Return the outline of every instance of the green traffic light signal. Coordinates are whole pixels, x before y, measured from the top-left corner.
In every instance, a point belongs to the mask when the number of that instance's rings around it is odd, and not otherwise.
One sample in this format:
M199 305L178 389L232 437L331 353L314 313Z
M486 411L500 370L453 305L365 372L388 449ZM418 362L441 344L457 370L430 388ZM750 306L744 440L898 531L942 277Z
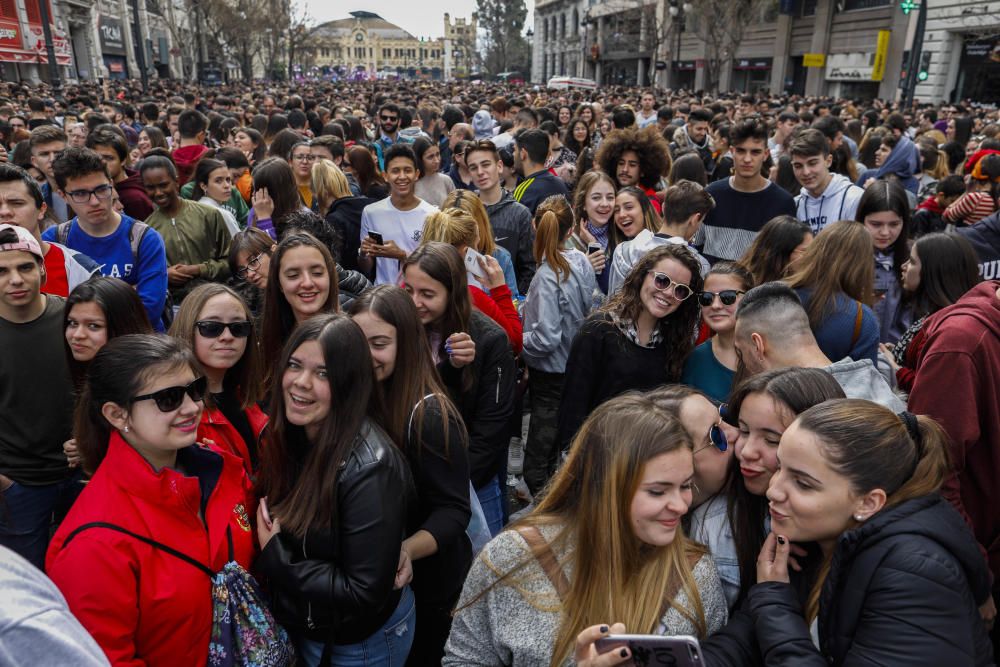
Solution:
M912 0L900 0L900 7L904 14L908 15L911 11L917 8L919 6Z
M917 76L918 80L922 82L927 80L929 76L929 73L925 70L921 71L919 71Z

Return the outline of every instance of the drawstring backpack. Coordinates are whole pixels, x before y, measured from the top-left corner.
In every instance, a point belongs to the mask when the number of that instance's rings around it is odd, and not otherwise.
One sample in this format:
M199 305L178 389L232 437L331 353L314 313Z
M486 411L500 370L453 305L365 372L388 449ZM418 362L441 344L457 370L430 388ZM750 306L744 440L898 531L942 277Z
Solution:
M170 547L111 523L103 522L92 522L81 525L71 532L63 544L64 549L78 533L91 528L104 528L123 533L152 547L187 563L205 573L212 582L213 621L209 647L207 664L213 667L286 667L294 664L294 650L286 631L277 623L264 601L258 583L234 558L231 528L227 526L228 563L217 573L199 561Z

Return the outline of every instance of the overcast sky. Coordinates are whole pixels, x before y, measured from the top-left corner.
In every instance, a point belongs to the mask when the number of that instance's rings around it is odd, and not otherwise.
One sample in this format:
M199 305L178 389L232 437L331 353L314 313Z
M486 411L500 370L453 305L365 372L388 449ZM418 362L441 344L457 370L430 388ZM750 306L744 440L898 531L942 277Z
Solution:
M374 12L417 37L440 38L443 34L443 14L448 11L453 19L460 16L469 19L475 10L476 4L475 0L397 0L393 2L376 3L353 0L335 0L331 2L323 0L299 0L300 4L304 4L307 8L309 15L318 23L350 17L349 11L365 10ZM526 0L529 12L525 26L529 28L532 24L531 12L535 0Z

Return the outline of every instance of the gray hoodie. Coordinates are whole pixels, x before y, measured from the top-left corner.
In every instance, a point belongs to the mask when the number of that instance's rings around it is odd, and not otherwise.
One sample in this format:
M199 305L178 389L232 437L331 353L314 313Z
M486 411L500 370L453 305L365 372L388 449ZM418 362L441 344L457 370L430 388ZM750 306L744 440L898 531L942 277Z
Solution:
M511 255L517 280L518 291L522 294L526 294L535 272L535 262L533 254L533 245L534 237L531 221L532 217L528 208L514 200L510 193L504 190L501 199L494 204L485 207L492 227L496 243L506 249Z
M654 234L645 228L632 239L619 244L615 249L611 263L609 280L608 297L612 296L620 290L628 274L638 261L647 253L654 248L669 244L681 245L687 247L701 266L701 274L704 279L710 269L710 263L702 256L681 237L668 237L664 235Z
M897 414L902 412L906 409L906 405L892 390L870 359L855 361L848 357L822 369L832 375L841 386L847 398L864 399L881 405L892 410Z
M570 272L559 280L549 263L543 261L530 285L522 313L523 325L523 346L522 357L529 367L552 373L564 373L572 342L579 328L591 309L593 302L593 293L597 288L596 275L586 255L575 249L567 249L562 251L570 266Z
M825 226L840 220L854 220L860 198L864 194L864 189L855 185L845 176L838 174L833 174L830 182L822 194L818 197L813 197L804 186L799 195L795 197L796 207L796 217L801 221L808 223L811 227L814 235L819 233Z

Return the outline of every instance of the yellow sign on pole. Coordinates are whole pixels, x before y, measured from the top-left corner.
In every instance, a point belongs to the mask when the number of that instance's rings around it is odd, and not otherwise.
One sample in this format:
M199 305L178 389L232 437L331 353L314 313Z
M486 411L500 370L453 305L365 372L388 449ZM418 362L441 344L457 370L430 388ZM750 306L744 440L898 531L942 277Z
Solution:
M809 53L803 54L803 67L825 67L825 54L819 53L820 54Z
M881 82L884 77L888 52L890 36L890 31L881 29L878 33L877 44L872 74L872 81Z

